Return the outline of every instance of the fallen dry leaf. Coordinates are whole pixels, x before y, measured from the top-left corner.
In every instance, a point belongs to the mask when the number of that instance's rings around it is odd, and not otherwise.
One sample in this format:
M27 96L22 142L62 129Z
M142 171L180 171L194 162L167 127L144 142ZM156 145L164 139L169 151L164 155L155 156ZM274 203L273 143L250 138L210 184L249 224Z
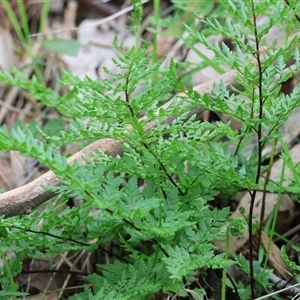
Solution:
M26 182L27 171L28 169L27 162L27 158L23 156L22 157L18 151L11 151L9 152L11 164L13 172L15 175L15 177L13 181L12 182L14 183L14 187L18 187L24 185Z
M0 26L0 69L7 71L9 71L11 68L13 64L13 44L11 35L9 31Z
M175 43L177 39L175 37L171 36L166 36L158 35L157 38L157 55L159 59L163 58L170 50ZM147 52L148 54L152 54L153 52L153 45L151 44L148 49Z
M281 277L288 281L290 281L290 280L293 276L292 272L282 259L280 250L273 241L270 241L270 239L262 230L261 235L261 241L266 251L267 251L269 247L269 259L273 266L274 270L276 270ZM270 249L269 246L269 242L270 244Z
M126 39L119 36L118 31L114 22L105 23L100 26L94 26L95 20L85 20L79 25L77 33L77 39L81 46L76 57L64 54L61 56L69 71L81 78L88 76L95 80L111 77L106 73L104 72L103 67L107 68L112 72L117 73L120 71L114 64L112 59L117 57L118 53L114 48L112 44L113 39L117 36L122 42L123 47L127 47L129 48L133 46L135 42L135 37L129 31L126 35Z
M1 165L0 172L0 188L4 190L5 191L7 191L13 188L13 184L15 177L15 175L8 158L7 158L0 156L0 167Z

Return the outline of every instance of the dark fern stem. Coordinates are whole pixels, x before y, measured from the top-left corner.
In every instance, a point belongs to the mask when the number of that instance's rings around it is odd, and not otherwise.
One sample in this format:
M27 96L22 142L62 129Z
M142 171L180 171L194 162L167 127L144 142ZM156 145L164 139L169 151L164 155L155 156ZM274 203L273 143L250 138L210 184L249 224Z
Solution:
M295 13L294 12L295 17L300 24L300 17ZM285 0L285 3L290 7L291 6L288 0Z
M252 299L255 299L255 288L254 271L253 264L254 260L253 241L253 211L257 192L255 189L251 195L251 199L249 211L249 219L248 223L249 229L249 261L250 277L251 295ZM257 61L259 76L258 82L259 102L259 120L262 120L263 116L263 106L262 83L262 78L263 74L260 55L260 50L259 39L258 35L255 9L254 0L251 1L254 29L255 41L256 49L256 53L255 57ZM262 126L260 122L257 129L258 147L258 152L257 171L256 176L255 183L258 184L260 176L261 171L262 155L263 145L261 140L262 136Z

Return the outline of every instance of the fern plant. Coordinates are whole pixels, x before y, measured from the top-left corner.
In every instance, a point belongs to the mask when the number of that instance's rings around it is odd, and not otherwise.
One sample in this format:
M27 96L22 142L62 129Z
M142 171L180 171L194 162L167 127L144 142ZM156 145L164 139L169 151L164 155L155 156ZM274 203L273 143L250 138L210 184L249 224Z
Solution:
M242 2L222 1L223 9L236 18L235 22L219 20L202 20L210 29L229 37L236 43L236 52L232 53L225 45L209 44L204 36L186 25L191 38L204 44L215 52L216 57L236 71L240 89L228 90L222 82L214 85L210 94L201 95L189 87L187 91L178 79L176 64L173 60L167 69L162 68L163 60L157 61L146 55L147 45L124 52L116 39L114 44L120 55L114 62L121 72L110 73L111 79L95 81L88 78L82 80L65 71L61 84L73 87L67 96L62 96L38 83L35 78L28 79L15 69L11 74L0 72L0 81L25 89L43 105L56 108L63 117L70 118L74 121L55 135L49 135L40 128L33 134L31 125L17 124L10 131L3 126L0 130L0 147L2 151L18 150L24 155L33 157L53 171L59 180L61 185L42 187L56 195L45 211L36 210L27 215L1 219L1 235L0 254L4 260L1 296L20 296L13 277L21 272L22 260L26 257L37 258L67 251L93 251L108 243L112 244L111 264L98 263L96 273L85 278L93 287L86 286L81 294L75 295L71 299L150 299L159 293L187 297L187 290L196 289L192 284L203 279L208 269L224 269L235 263L245 265L241 258L232 259L223 253L217 253L213 242L229 233L224 224L229 215L229 208L211 209L209 202L225 189L235 191L242 188L251 191L251 206L248 221L250 244L250 262L248 271L251 279L251 293L254 298L260 284L266 292L270 287L266 279L262 282L252 250L253 224L252 211L257 189L268 188L260 179L263 150L269 141L280 137L279 129L299 103L300 86L296 86L291 95L279 94L280 87L300 66L299 52L296 47L299 43L299 36L286 41L277 49L273 44L262 54L263 37L274 24L278 24L293 16L298 4L277 5L277 1L255 2L249 0ZM57 148L61 145L82 142L86 144L105 138L117 140L123 151L113 157L99 150L70 164ZM229 123L218 122L214 124L199 121L191 111L200 106L218 113L225 113L243 122L241 132L232 130ZM249 158L242 152L253 132L257 137L257 151ZM69 197L85 201L79 206L70 209L66 203ZM261 28L256 23L258 15L268 15L269 23ZM181 92L167 105L159 106L167 101L173 92ZM286 69L286 62L293 58L295 65L293 70ZM14 259L5 260L5 252L14 252ZM231 152L229 145L234 145L237 151ZM54 205L59 196L61 205ZM222 293L223 300L226 292L224 287Z
M171 88L176 89L177 83L174 62L164 73L162 79L153 86L148 83L143 92L132 98L137 83L158 71L161 62L149 66L150 57L145 58L145 48L139 49L134 48L118 61L119 68L130 70L126 73L114 74L112 81L94 82L87 78L82 81L67 73L61 82L65 84L72 83L75 87L69 96L57 98L55 104L60 113L75 119L75 124L71 125L58 136L48 136L42 131L39 138L30 134L30 130L15 128L9 133L2 127L1 134L6 140L2 147L6 151L17 148L22 154L34 157L50 168L60 180L61 184L55 187L44 187L57 194L62 194L67 198L85 199L86 204L71 210L66 209L57 214L58 208L53 207L41 214L34 213L20 219L2 219L2 227L18 232L11 235L16 242L25 245L17 247L19 260L26 256L37 257L42 254L38 249L44 248L44 256L57 252L83 249L92 250L102 244L118 239L125 250L127 263L115 262L115 270L108 266L114 276L108 277L109 273L103 271L101 289L94 291L97 296L101 291L107 295L111 292L111 287L115 285L115 292L122 299L145 299L161 290L176 292L182 288L184 277L193 275L197 268L205 269L209 267L222 268L230 264L230 260L224 260L224 255L215 256L212 241L216 239L230 210L211 211L206 202L212 200L217 191L213 188L216 180L213 169L220 169L215 162L217 146L213 152L204 144L219 135L231 131L228 125L220 123L216 129L210 124L194 121L195 116L185 121L188 110L180 115L171 125L161 124L145 133L143 127L150 121L158 121L178 113L179 102L156 115L157 104ZM102 153L94 153L93 161L87 159L85 167L78 163L69 165L64 157L57 152L50 145L57 141L71 142L85 140L91 141L109 137L123 141L124 156L112 158ZM41 88L41 95L47 93L47 97L41 97L41 101L54 97L54 92L44 89L33 80L29 83L16 71L13 78L3 73L2 80L35 90ZM141 245L147 241L151 243L151 251L144 253L144 249L135 249L137 245ZM234 159L227 154L223 153L224 165ZM138 117L141 112L145 112L148 118L144 121L139 121ZM200 162L205 155L211 162L211 166ZM190 170L185 171L185 160L189 157ZM144 276L134 273L138 270L149 275L146 282ZM87 215L92 208L100 210L92 216ZM91 126L86 127L81 120L88 119ZM41 238L33 242L33 238L39 231ZM45 248L48 239L56 242ZM117 94L123 91L125 95L125 101ZM144 181L142 190L138 185L138 180ZM179 138L179 132L185 132L185 137ZM128 181L124 187L120 186L124 180ZM163 134L170 134L168 139L163 138ZM30 242L36 251L31 252ZM80 224L88 224L83 229ZM7 246L12 242L6 239ZM114 87L116 79L120 82ZM89 241L97 239L92 245ZM106 89L106 93L98 92Z
M237 80L242 88L235 89L232 95L222 85L214 87L211 96L201 97L193 92L189 94L197 103L213 111L227 114L238 120L242 121L243 125L236 153L242 153L242 141L250 132L254 132L257 138L257 153L253 158L255 159L254 172L248 171L248 178L251 177L251 182L259 185L262 171L263 151L270 141L275 141L282 136L279 130L294 110L299 104L299 86L298 84L290 95L280 93L281 85L293 76L294 72L299 69L299 52L297 46L299 42L299 35L292 38L286 38L278 48L275 42L269 46L264 38L265 36L275 24L283 28L291 28L290 24L286 25L287 17L297 22L296 26L300 27L296 13L299 4L295 2L280 3L269 1L262 3L252 1L238 2L224 1L223 3L230 14L234 14L239 22L235 24L228 19L221 24L218 20L200 20L209 26L210 30L213 30L232 39L236 46L236 52L233 56L229 48L223 43L220 47L219 43L209 44L205 37L187 27L188 30L195 40L202 43L212 50L219 59L226 62L231 68L237 71ZM249 213L249 245L250 261L249 270L251 282L251 297L255 298L255 283L253 247L253 213L257 188L251 194L251 203ZM258 26L258 18L263 16L267 18L266 24ZM287 68L287 61L294 63L293 69ZM264 193L268 184L268 177L263 186ZM261 214L261 227L264 217L264 210ZM236 97L237 93L244 97Z

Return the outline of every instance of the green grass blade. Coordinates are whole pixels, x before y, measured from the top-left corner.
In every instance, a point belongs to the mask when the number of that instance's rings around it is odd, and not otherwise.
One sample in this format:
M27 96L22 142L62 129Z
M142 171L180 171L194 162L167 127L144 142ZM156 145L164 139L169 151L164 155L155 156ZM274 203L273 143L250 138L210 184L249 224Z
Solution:
M6 13L17 35L21 42L25 47L26 44L26 38L25 38L15 14L10 6L9 2L7 0L3 0L2 3L3 6Z
M39 33L43 33L45 28L45 26L47 19L50 7L50 5L51 1L44 1L43 3L40 19Z
M24 2L22 1L17 1L17 5L19 14L20 15L21 23L22 28L24 33L23 34L23 35L26 45L30 45L31 44L30 37L30 30L29 28L27 14L25 9Z

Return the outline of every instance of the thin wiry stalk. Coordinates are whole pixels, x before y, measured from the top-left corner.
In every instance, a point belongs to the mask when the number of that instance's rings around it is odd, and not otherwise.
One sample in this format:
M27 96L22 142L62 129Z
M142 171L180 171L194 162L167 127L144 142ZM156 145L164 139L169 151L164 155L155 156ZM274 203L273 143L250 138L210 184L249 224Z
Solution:
M249 230L249 262L250 278L251 294L251 298L254 299L255 297L255 288L254 271L253 264L254 260L253 241L253 213L256 195L258 191L254 190L251 196L251 199L249 211L249 218L248 222ZM254 1L252 0L251 5L253 18L255 41L256 53L256 57L258 69L258 91L259 109L259 113L258 117L260 121L263 116L263 105L262 82L262 77L263 73L262 68L260 54L260 49L258 33L257 28L257 23L255 11ZM258 147L258 154L257 169L255 183L258 184L259 182L261 172L262 154L263 146L261 141L262 135L262 127L260 122L257 129Z

